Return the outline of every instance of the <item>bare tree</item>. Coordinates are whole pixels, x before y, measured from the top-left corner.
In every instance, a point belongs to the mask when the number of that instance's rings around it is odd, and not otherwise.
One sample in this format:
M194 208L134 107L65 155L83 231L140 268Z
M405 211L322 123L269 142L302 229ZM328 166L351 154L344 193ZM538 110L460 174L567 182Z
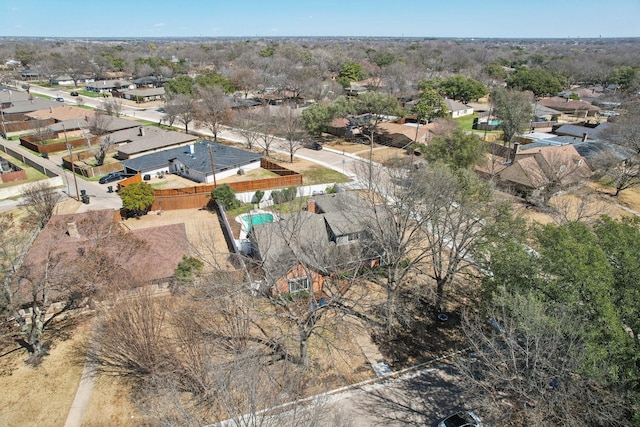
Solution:
M250 91L257 87L259 82L259 78L257 74L253 69L245 67L239 67L232 70L230 78L231 82L243 93L245 98L247 98Z
M369 253L380 255L379 266L363 277L379 286L384 292L384 299L381 303L381 321L376 320L376 316L369 315L368 322L384 330L388 336L393 336L396 332L398 325L407 325L410 321L411 311L406 308L411 305L407 298L418 281L424 270L424 264L428 259L431 249L430 245L425 244L425 231L427 230L429 217L422 207L425 199L432 195L424 193L416 181L407 175L407 170L387 168L377 170L373 180L373 191L364 197L365 207L358 209L359 218L353 218L366 232L363 237ZM368 167L362 164L363 169Z
M96 111L94 115L91 119L89 123L89 132L94 135L99 136L103 136L109 132L109 128L114 120L113 117L100 111Z
M113 145L113 142L110 135L103 135L100 139L98 146L94 150L94 157L98 166L103 165L106 157L109 151Z
M256 124L257 122L257 114L250 110L246 110L236 115L235 120L235 126L241 135L243 136L248 149L252 149L257 143L259 136L259 132Z
M482 181L470 170L459 170L454 173L447 168L434 165L425 171L419 170L413 174L418 182L417 192L422 196L428 227L424 234L425 240L423 244L429 248L429 266L426 273L435 282L436 292L434 308L437 313L443 309L442 304L445 298L445 291L453 285L457 278L465 272L472 276L477 273L474 258L475 253L486 245L491 237L490 231L492 225L501 219L502 203L494 198L493 187Z
M269 311L285 322L279 322L277 335L284 343L292 341L298 344L298 351L288 350L280 356L306 368L310 367L309 342L312 337L322 338L321 331L328 327L337 327L327 317L343 305L353 281L343 274L361 267L360 247L353 246L337 247L329 240L322 216L312 213L303 211L288 215L273 223L256 225L251 229L255 239L254 251L260 254L256 259L258 270L257 274L264 285L263 295L269 303ZM266 309L261 316L267 316Z
M624 147L628 147L636 153L640 155L640 126L638 123L637 119L640 108L634 104L630 104L627 109L627 112L619 117L606 129L602 131L601 136L604 140Z
M556 224L561 225L572 222L580 222L588 224L592 224L599 219L602 213L606 211L606 203L598 199L594 193L587 193L589 194L573 195L567 197L557 198L551 203L553 208L550 214Z
M61 195L46 182L39 181L23 189L22 196L23 204L31 220L38 228L42 228L49 220L53 214L56 204L61 200Z
M260 113L256 117L255 127L258 137L257 141L258 143L264 151L266 157L270 157L270 149L276 138L277 120L271 113L268 107L262 109Z
M232 113L230 106L223 89L219 86L210 86L206 87L198 88L197 93L198 102L195 105L195 116L198 121L212 132L214 138L214 142L218 143L218 134L221 126L230 122Z
M607 151L600 154L593 159L592 163L597 172L604 176L610 184L615 188L614 197L618 197L620 192L640 185L640 154L626 159L621 159L611 151Z
M0 308L4 314L11 314L11 310L14 305L15 293L16 289L12 286L14 282L14 277L21 266L27 252L33 242L39 233L39 229L28 224L21 224L19 219L10 214L0 214L0 277L3 282L0 304Z
M101 108L107 115L112 116L119 117L122 112L124 108L121 98L112 97L108 99L101 102Z
M69 75L72 79L74 83L74 87L78 88L78 81L85 77L87 73L91 70L91 62L88 56L83 52L69 51L64 54L56 57L56 68L61 72Z
M173 124L173 119L185 125L185 132L188 132L188 125L195 120L195 107L193 98L186 95L179 94L167 102L165 106L165 118Z
M592 172L590 168L572 146L563 146L559 147L547 147L548 152L542 161L545 178L540 190L540 202L543 207L548 207L552 197L561 191L574 186L580 185L583 181L591 176Z
M68 216L52 217L48 225L39 234L11 284L13 288L13 299L9 308L15 322L19 325L24 347L28 349L31 360L36 363L47 353L47 346L43 339L48 328L61 314L87 303L87 299L99 292L108 292L126 281L123 267L136 250L143 249L141 243L132 235L124 236L121 228L105 220L105 215L98 212L90 212L77 221L67 222Z
M293 163L295 153L303 146L303 137L306 133L303 121L299 110L295 110L290 108L285 108L279 115L280 120L279 121L280 127L279 132L285 137L287 151L290 157L290 162Z
M87 357L93 362L97 364L102 372L112 375L127 376L143 378L165 370L170 358L168 351L170 347L170 343L166 335L165 318L169 308L168 301L155 298L149 289L141 288L138 293L121 296L120 300L107 303L98 315L99 326L96 335L96 345L89 347Z

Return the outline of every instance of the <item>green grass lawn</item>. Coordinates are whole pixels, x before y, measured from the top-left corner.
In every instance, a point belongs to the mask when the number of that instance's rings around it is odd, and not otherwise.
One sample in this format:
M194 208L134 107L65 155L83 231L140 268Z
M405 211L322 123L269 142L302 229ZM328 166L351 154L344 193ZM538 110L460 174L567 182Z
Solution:
M472 131L473 122L478 116L475 112L473 115L465 116L458 118L454 119L456 123L457 123L459 127L466 131Z
M307 169L303 172L303 181L304 185L310 185L326 183L341 183L348 182L350 179L345 175L332 169L327 168L320 166L315 166Z
M48 178L45 174L29 166L7 154L3 152L0 152L0 156L15 165L25 170L27 175L27 181L19 181L4 183L0 183L0 188L6 188L30 182L35 182L44 179Z
M75 89L70 89L66 91L68 92L76 92L80 95L81 95L93 98L99 98L103 97L103 94L85 90Z
M473 129L473 125L474 119L479 116L475 113L472 115L466 116L454 119L458 126L465 131L474 133L478 135L485 135L485 130L477 130ZM498 135L502 134L502 131L486 131L487 135Z

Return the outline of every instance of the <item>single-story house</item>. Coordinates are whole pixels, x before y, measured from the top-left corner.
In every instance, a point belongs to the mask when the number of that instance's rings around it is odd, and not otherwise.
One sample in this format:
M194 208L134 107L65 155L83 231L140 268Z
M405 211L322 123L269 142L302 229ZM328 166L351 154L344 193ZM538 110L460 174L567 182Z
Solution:
M250 108L260 106L262 105L262 102L256 99L252 98L247 98L236 96L227 96L226 98L229 104L230 108L236 110L246 108Z
M572 124L564 124L554 129L553 133L558 136L566 136L582 138L587 139L597 139L602 131L610 127L610 123L600 123L595 126L591 126Z
M122 165L127 174L153 175L159 173L173 173L201 183L211 183L216 179L222 179L246 171L260 168L262 155L252 152L213 142L202 140L191 144L171 149L159 151L123 161Z
M474 111L473 107L469 106L457 101L449 99L450 98L445 98L444 101L449 113L452 118L457 118L465 116L472 115Z
M172 79L164 77L149 76L141 77L133 80L133 84L138 88L149 87L160 87Z
M11 106L2 109L2 114L22 114L35 111L48 109L60 106L60 103L54 100L35 97L37 98L16 101L12 101Z
M190 143L194 143L198 140L197 136L175 131L168 131L155 127L140 126L136 128L131 128L111 133L110 138L111 142L119 145L117 149L117 159L124 160L158 151L172 147L181 146Z
M159 100L164 100L165 96L165 91L164 87L158 87L154 88L128 89L119 91L123 98L141 103Z
M176 268L184 255L188 254L189 247L184 224L179 224L129 231L114 220L115 210L106 209L81 213L62 215L54 215L39 234L24 260L21 276L25 282L25 292L31 287L27 283L37 283L45 273L52 284L75 280L85 288L94 287L96 291L102 286L114 285L127 286L165 280L172 277ZM102 268L100 276L103 282L93 283L85 277L88 270L95 274L97 268ZM53 285L52 290L48 296L52 301L57 300ZM82 266L88 261L101 261L100 267L89 264ZM130 240L123 237L128 234L135 236L136 240Z
M511 159L507 160L495 174L499 184L510 188L529 197L539 197L548 186L558 184L565 186L569 186L583 181L591 176L592 172L586 161L578 152L573 145L534 147L522 146L515 145Z
M0 109L8 108L8 107L12 106L12 103L18 101L29 101L29 94L25 92L15 91L8 89L0 89Z
M636 154L635 151L627 147L605 141L596 137L592 138L583 135L582 137L570 136L557 136L533 138L531 143L522 145L522 149L533 149L541 147L553 146L572 145L576 150L585 160L590 167L594 167L594 160L600 155L606 152L610 153L617 157L621 162L632 157Z
M390 122L383 122L378 125L377 132L375 136L378 143L398 148L403 148L414 142L422 143L426 142L429 130L427 126L419 126L415 123L407 123L403 124Z
M88 122L90 118L94 116L94 111L74 106L66 105L56 105L58 106L51 107L47 109L39 110L26 113L25 115L33 119L44 119L51 118L59 122L77 119Z
M277 221L253 226L248 236L251 243L251 254L257 265L263 273L267 288L262 290L274 293L285 293L294 294L300 292L313 292L316 296L321 293L325 276L328 274L325 263L329 250L330 245L326 235L323 217L314 213L303 211L298 213L287 215Z
M596 115L601 109L586 101L567 99L558 96L554 97L540 99L538 102L541 105L563 113L572 115L576 117L591 117Z
M100 81L91 82L86 84L84 88L88 91L98 93L111 92L115 89L124 88L134 89L136 87L131 83L126 81L112 80L98 80Z
M21 72L21 76L24 80L33 81L31 80L36 80L39 78L39 74L36 70L24 70Z
M75 83L71 76L67 75L62 75L54 78L49 81L53 85L66 85L64 86L79 84L83 84L90 83L94 81L94 79L90 77L79 77Z

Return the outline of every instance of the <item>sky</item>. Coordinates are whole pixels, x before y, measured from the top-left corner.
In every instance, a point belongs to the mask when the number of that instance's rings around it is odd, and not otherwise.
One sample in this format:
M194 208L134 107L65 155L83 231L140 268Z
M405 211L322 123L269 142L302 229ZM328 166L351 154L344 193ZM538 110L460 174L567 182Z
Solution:
M640 37L640 0L418 0L120 0L0 0L0 36L116 38L141 37L413 37L459 38L589 38Z

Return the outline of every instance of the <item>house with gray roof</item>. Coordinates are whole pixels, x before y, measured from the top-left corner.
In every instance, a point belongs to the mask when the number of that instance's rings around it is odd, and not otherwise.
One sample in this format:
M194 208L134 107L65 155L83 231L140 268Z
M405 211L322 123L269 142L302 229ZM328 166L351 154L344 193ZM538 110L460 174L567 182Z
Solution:
M173 131L167 131L157 127L147 126L137 126L139 127L121 130L110 134L110 139L112 143L119 145L117 149L117 159L124 160L132 158L173 147L181 146L189 143L193 143L197 141L199 137L181 132Z
M309 199L306 211L283 215L273 222L254 225L248 235L252 257L264 275L268 288L271 292L292 293L303 291L313 291L314 295L322 294L323 277L333 274L377 264L380 254L367 238L367 225L374 222L372 215L386 215L386 209L377 211L360 199L356 193L345 192L327 195L320 195L316 197L320 204L316 205L316 199Z
M115 89L123 88L133 88L131 83L126 81L112 80L101 80L85 84L85 90L98 93L111 92Z
M554 133L559 136L567 136L583 138L588 139L597 139L602 131L610 127L610 123L600 123L595 126L590 126L571 124L564 124L558 127L554 131Z
M13 102L20 101L27 101L29 98L29 94L25 92L16 91L9 89L0 89L0 109L7 108L11 106Z
M2 113L7 115L10 114L18 114L32 112L34 111L47 109L59 106L60 102L54 100L39 98L37 97L30 100L28 99L24 100L12 101L10 106L6 108L2 108Z
M220 179L260 167L262 155L230 146L204 140L167 150L159 151L122 161L125 173L132 174L152 175L158 173L170 173L179 175L200 183L210 183L214 181L214 173L216 179Z
M474 109L470 106L454 100L445 97L444 102L447 107L448 111L452 118L456 118L471 115L474 113Z
M163 100L165 97L165 91L164 87L155 87L153 88L129 89L120 91L123 97L128 100L134 100L137 102L147 102L159 100Z

